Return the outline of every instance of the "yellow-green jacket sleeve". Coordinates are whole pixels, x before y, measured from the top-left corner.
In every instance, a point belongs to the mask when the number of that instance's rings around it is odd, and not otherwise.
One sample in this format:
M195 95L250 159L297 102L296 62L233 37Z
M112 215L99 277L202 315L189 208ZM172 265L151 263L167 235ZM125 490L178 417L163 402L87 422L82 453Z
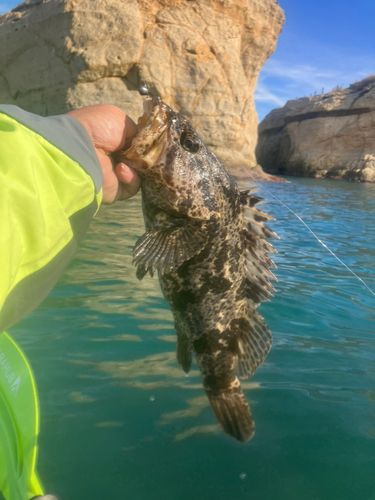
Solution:
M84 127L73 117L66 115L51 117L41 117L9 105L1 105L0 110L0 333L27 315L46 297L73 256L100 204L103 179L101 167L92 143Z

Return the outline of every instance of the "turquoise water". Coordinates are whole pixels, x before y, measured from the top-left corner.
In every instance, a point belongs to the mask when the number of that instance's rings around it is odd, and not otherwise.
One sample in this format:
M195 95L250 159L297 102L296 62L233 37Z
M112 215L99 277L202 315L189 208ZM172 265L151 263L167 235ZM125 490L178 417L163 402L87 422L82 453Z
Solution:
M265 363L250 381L243 384L256 424L256 436L245 446L230 439L219 430L202 389L196 365L186 378L175 361L175 337L171 314L159 290L157 279L137 280L131 262L131 248L143 229L139 197L125 203L101 209L78 254L46 301L31 315L11 330L31 361L39 388L42 415L40 440L39 471L48 492L53 492L63 500L129 499L134 500L242 500L375 500L375 298L319 244L301 223L261 188L268 201L262 208L276 218L270 225L282 239L275 241L278 284L275 297L260 309L274 335L274 345ZM264 187L296 211L334 252L375 290L375 185L300 179L293 179L290 184L269 184Z

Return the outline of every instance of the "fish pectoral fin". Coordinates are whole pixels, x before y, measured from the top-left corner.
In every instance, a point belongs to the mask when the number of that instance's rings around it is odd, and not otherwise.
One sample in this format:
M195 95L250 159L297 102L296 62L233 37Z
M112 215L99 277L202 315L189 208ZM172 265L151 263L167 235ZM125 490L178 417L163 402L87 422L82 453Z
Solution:
M247 378L253 375L257 369L264 361L272 345L272 335L263 319L257 311L252 308L249 317L248 327L242 330L238 337L236 370L241 378Z
M202 222L179 221L178 224L148 231L139 238L133 250L133 264L146 270L155 269L166 271L178 267L184 262L203 250L207 242L207 234L205 230L206 223Z

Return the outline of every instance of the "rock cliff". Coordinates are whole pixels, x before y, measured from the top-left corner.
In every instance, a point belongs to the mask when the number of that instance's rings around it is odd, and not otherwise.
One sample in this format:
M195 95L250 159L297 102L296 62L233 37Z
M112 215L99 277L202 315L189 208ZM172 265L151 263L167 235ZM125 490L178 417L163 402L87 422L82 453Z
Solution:
M351 85L348 89L335 90L327 94L288 101L284 107L272 110L259 125L259 140L256 151L258 161L266 172L310 177L340 179L355 181L375 182L375 75Z
M151 89L190 120L205 142L229 165L256 166L255 151L257 136L257 117L254 106L253 95L260 69L274 50L284 19L283 13L276 0L28 0L0 18L0 102L16 104L25 109L44 115L63 113L73 108L95 103L111 103L120 107L135 120L140 113L142 99L135 90L141 82L147 82Z

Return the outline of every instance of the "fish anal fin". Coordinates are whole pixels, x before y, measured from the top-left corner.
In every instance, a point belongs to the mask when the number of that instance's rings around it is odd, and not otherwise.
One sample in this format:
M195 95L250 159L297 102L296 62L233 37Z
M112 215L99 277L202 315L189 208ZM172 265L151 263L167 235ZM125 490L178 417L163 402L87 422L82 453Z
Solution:
M263 363L272 345L272 335L263 319L257 311L253 308L251 308L247 325L242 327L237 338L238 339L237 350L237 363L236 363L238 374L240 378L247 378L252 376L260 365Z
M139 279L137 280L142 280L147 273L147 269L143 266L138 266L136 270L136 277Z
M147 273L148 272L152 278L154 275L154 269L150 267L150 268L147 269L143 266L141 265L137 267L136 272L136 277L141 281Z
M161 271L166 271L178 267L184 262L203 250L207 241L207 236L204 222L175 221L177 222L162 227L149 230L140 237L133 250L133 263L137 268L141 267L147 270L152 269L157 269Z

